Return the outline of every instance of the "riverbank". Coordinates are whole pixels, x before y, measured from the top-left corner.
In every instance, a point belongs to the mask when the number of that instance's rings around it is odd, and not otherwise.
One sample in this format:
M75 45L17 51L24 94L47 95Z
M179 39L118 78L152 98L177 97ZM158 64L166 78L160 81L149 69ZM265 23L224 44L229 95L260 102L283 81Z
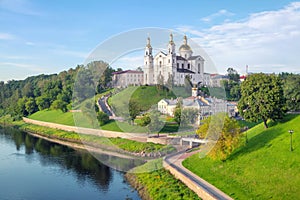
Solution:
M100 148L108 152L113 152L124 155L134 157L139 157L147 160L148 159L156 158L167 154L175 150L175 148L169 145L155 144L151 142L144 143L123 138L112 138L100 137L95 135L81 134L71 131L66 131L42 126L38 125L29 124L21 121L6 121L4 124L2 120L2 124L8 126L12 126L23 131L43 137L48 140L50 139L58 143L63 142L68 143L69 146L76 144L77 148L96 150Z
M130 172L126 173L125 177L130 184L137 190L142 198L147 200L150 199L152 200L161 199L172 197L172 199L199 199L199 197L179 180L177 179L171 174L167 170L163 169L162 164L154 171L150 171L146 173L134 173ZM119 157L118 152L105 151L95 147L95 143L100 142L101 144L106 143L102 140L95 142L96 136L83 135L83 137L90 138L85 142L90 142L90 145L84 145L80 137L77 133L64 131L35 125L27 124L21 121L14 122L7 120L3 123L0 118L0 124L7 126L11 126L18 129L22 130L32 135L46 140L64 145L76 149L83 149L94 152L99 153L109 153ZM131 156L122 153L121 157L122 156L126 158ZM122 141L126 141L126 139L122 139L114 138L115 140ZM166 145L154 144L160 147L166 147ZM137 142L133 141L129 141L131 144ZM141 168L145 166L140 166ZM131 146L135 145L128 145ZM152 150L154 149L150 148Z

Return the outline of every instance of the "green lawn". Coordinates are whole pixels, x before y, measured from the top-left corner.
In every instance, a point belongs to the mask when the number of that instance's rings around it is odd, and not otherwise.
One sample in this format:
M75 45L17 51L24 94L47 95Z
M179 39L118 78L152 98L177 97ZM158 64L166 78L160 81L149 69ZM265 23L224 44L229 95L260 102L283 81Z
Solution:
M235 199L299 199L300 193L299 187L300 183L300 120L300 115L288 115L285 119L278 123L270 123L271 128L265 129L261 123L247 132L249 142L236 151L226 162L214 161L208 158L200 159L197 154L185 160L183 165L198 175L222 190L231 196ZM288 132L289 128L295 130L294 137L294 151L290 152L290 135Z
M147 133L147 129L144 127L143 127L136 125L132 125L126 122L121 122L113 120L110 120L110 122L102 126L101 125L101 129L105 130L121 132L138 133Z
M63 113L61 110L42 110L44 111L39 111L29 116L30 119L38 120L47 122L51 122L61 124L72 126L74 126L73 114L70 112Z
M163 199L176 200L178 199L187 200L201 199L183 183L179 180L174 177L171 173L162 167L162 159L156 159L156 160L148 162L146 164L137 167L133 169L134 174L128 173L127 172L126 177L133 186L137 189L144 189L148 197L153 200L165 200ZM148 172L146 173L139 173L141 172Z
M141 111L146 111L150 109L152 105L153 106L157 106L157 104L161 99L166 98L175 98L176 96L171 92L157 90L156 86L138 86L134 87L129 87L114 95L108 100L109 103L113 108L117 116L128 116L128 109L129 101L132 100L136 101L140 107Z

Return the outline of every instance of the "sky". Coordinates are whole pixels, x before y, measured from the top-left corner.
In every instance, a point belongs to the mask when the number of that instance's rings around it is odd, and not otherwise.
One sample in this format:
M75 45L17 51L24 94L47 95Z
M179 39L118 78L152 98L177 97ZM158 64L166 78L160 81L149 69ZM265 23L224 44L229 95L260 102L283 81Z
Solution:
M273 73L287 72L300 73L299 61L300 43L300 2L284 0L279 1L273 0L252 0L245 1L225 0L177 1L135 0L119 1L115 0L107 1L86 1L80 0L76 1L60 0L47 1L31 0L0 0L0 81L19 80L33 75L55 73L72 68L85 62L86 58L101 44L127 31L149 27L155 27L185 34L205 51L214 63L219 73L226 73L226 68L231 67L237 69L239 73L243 74L247 64L250 72L262 72ZM111 66L127 69L134 69L143 64L143 52L140 51L119 58ZM125 46L129 44L130 40L122 41L119 45ZM176 42L177 48L181 45ZM145 45L147 35L145 33Z

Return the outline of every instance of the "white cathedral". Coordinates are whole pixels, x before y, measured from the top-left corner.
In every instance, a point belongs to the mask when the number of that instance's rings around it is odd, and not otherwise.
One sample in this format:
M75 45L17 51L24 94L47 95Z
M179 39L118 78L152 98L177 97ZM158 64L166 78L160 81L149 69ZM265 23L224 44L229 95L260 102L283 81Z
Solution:
M183 39L183 43L179 49L179 55L176 54L175 45L172 34L171 33L166 53L162 51L158 52L154 57L152 51L152 47L150 41L150 36L147 40L147 44L145 49L143 75L144 83L149 85L163 83L165 84L172 81L174 85L184 85L185 81L185 77L188 76L193 84L197 84L204 81L204 59L199 55L193 56L193 52L191 48L188 44L187 38L185 35Z

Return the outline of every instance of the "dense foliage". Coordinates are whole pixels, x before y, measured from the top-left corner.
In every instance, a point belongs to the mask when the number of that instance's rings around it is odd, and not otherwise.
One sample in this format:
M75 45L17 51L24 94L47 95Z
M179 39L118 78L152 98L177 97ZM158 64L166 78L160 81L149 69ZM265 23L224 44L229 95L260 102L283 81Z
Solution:
M87 81L92 81L88 77L94 78L96 85L93 85L92 92L93 95L103 91L110 87L109 83L110 83L113 70L107 63L100 61L95 61L88 64L87 66L79 65L74 69L70 69L67 71L60 72L59 74L43 75L45 74L29 77L24 80L12 80L5 83L0 81L0 115L11 114L16 120L23 116L27 116L39 111L46 109L61 110L65 112L72 109L72 105L71 105L73 94L75 79L80 82L77 86L81 84L83 91L87 89ZM83 77L82 83L81 81L80 77ZM85 95L85 92L80 93ZM78 86L76 91L78 91Z
M242 83L241 88L241 93L242 97L238 103L238 108L242 117L243 117L247 120L255 122L262 120L266 128L268 129L267 120L277 120L283 118L285 104L283 90L283 86L282 81L278 76L273 74L269 75L261 73L251 75Z
M286 105L287 109L292 111L299 110L300 110L300 75L298 74L281 73L280 76L283 80L284 85L283 86L284 96L286 100Z
M204 120L203 123L196 132L199 136L201 138L206 138L210 139L216 137L217 141L209 153L208 156L214 159L222 160L226 160L235 149L240 146L241 136L240 131L240 127L235 119L232 119L228 117L229 116L225 114L221 113L215 116L212 116ZM215 133L220 133L220 135L215 137ZM207 134L211 134L208 137Z

